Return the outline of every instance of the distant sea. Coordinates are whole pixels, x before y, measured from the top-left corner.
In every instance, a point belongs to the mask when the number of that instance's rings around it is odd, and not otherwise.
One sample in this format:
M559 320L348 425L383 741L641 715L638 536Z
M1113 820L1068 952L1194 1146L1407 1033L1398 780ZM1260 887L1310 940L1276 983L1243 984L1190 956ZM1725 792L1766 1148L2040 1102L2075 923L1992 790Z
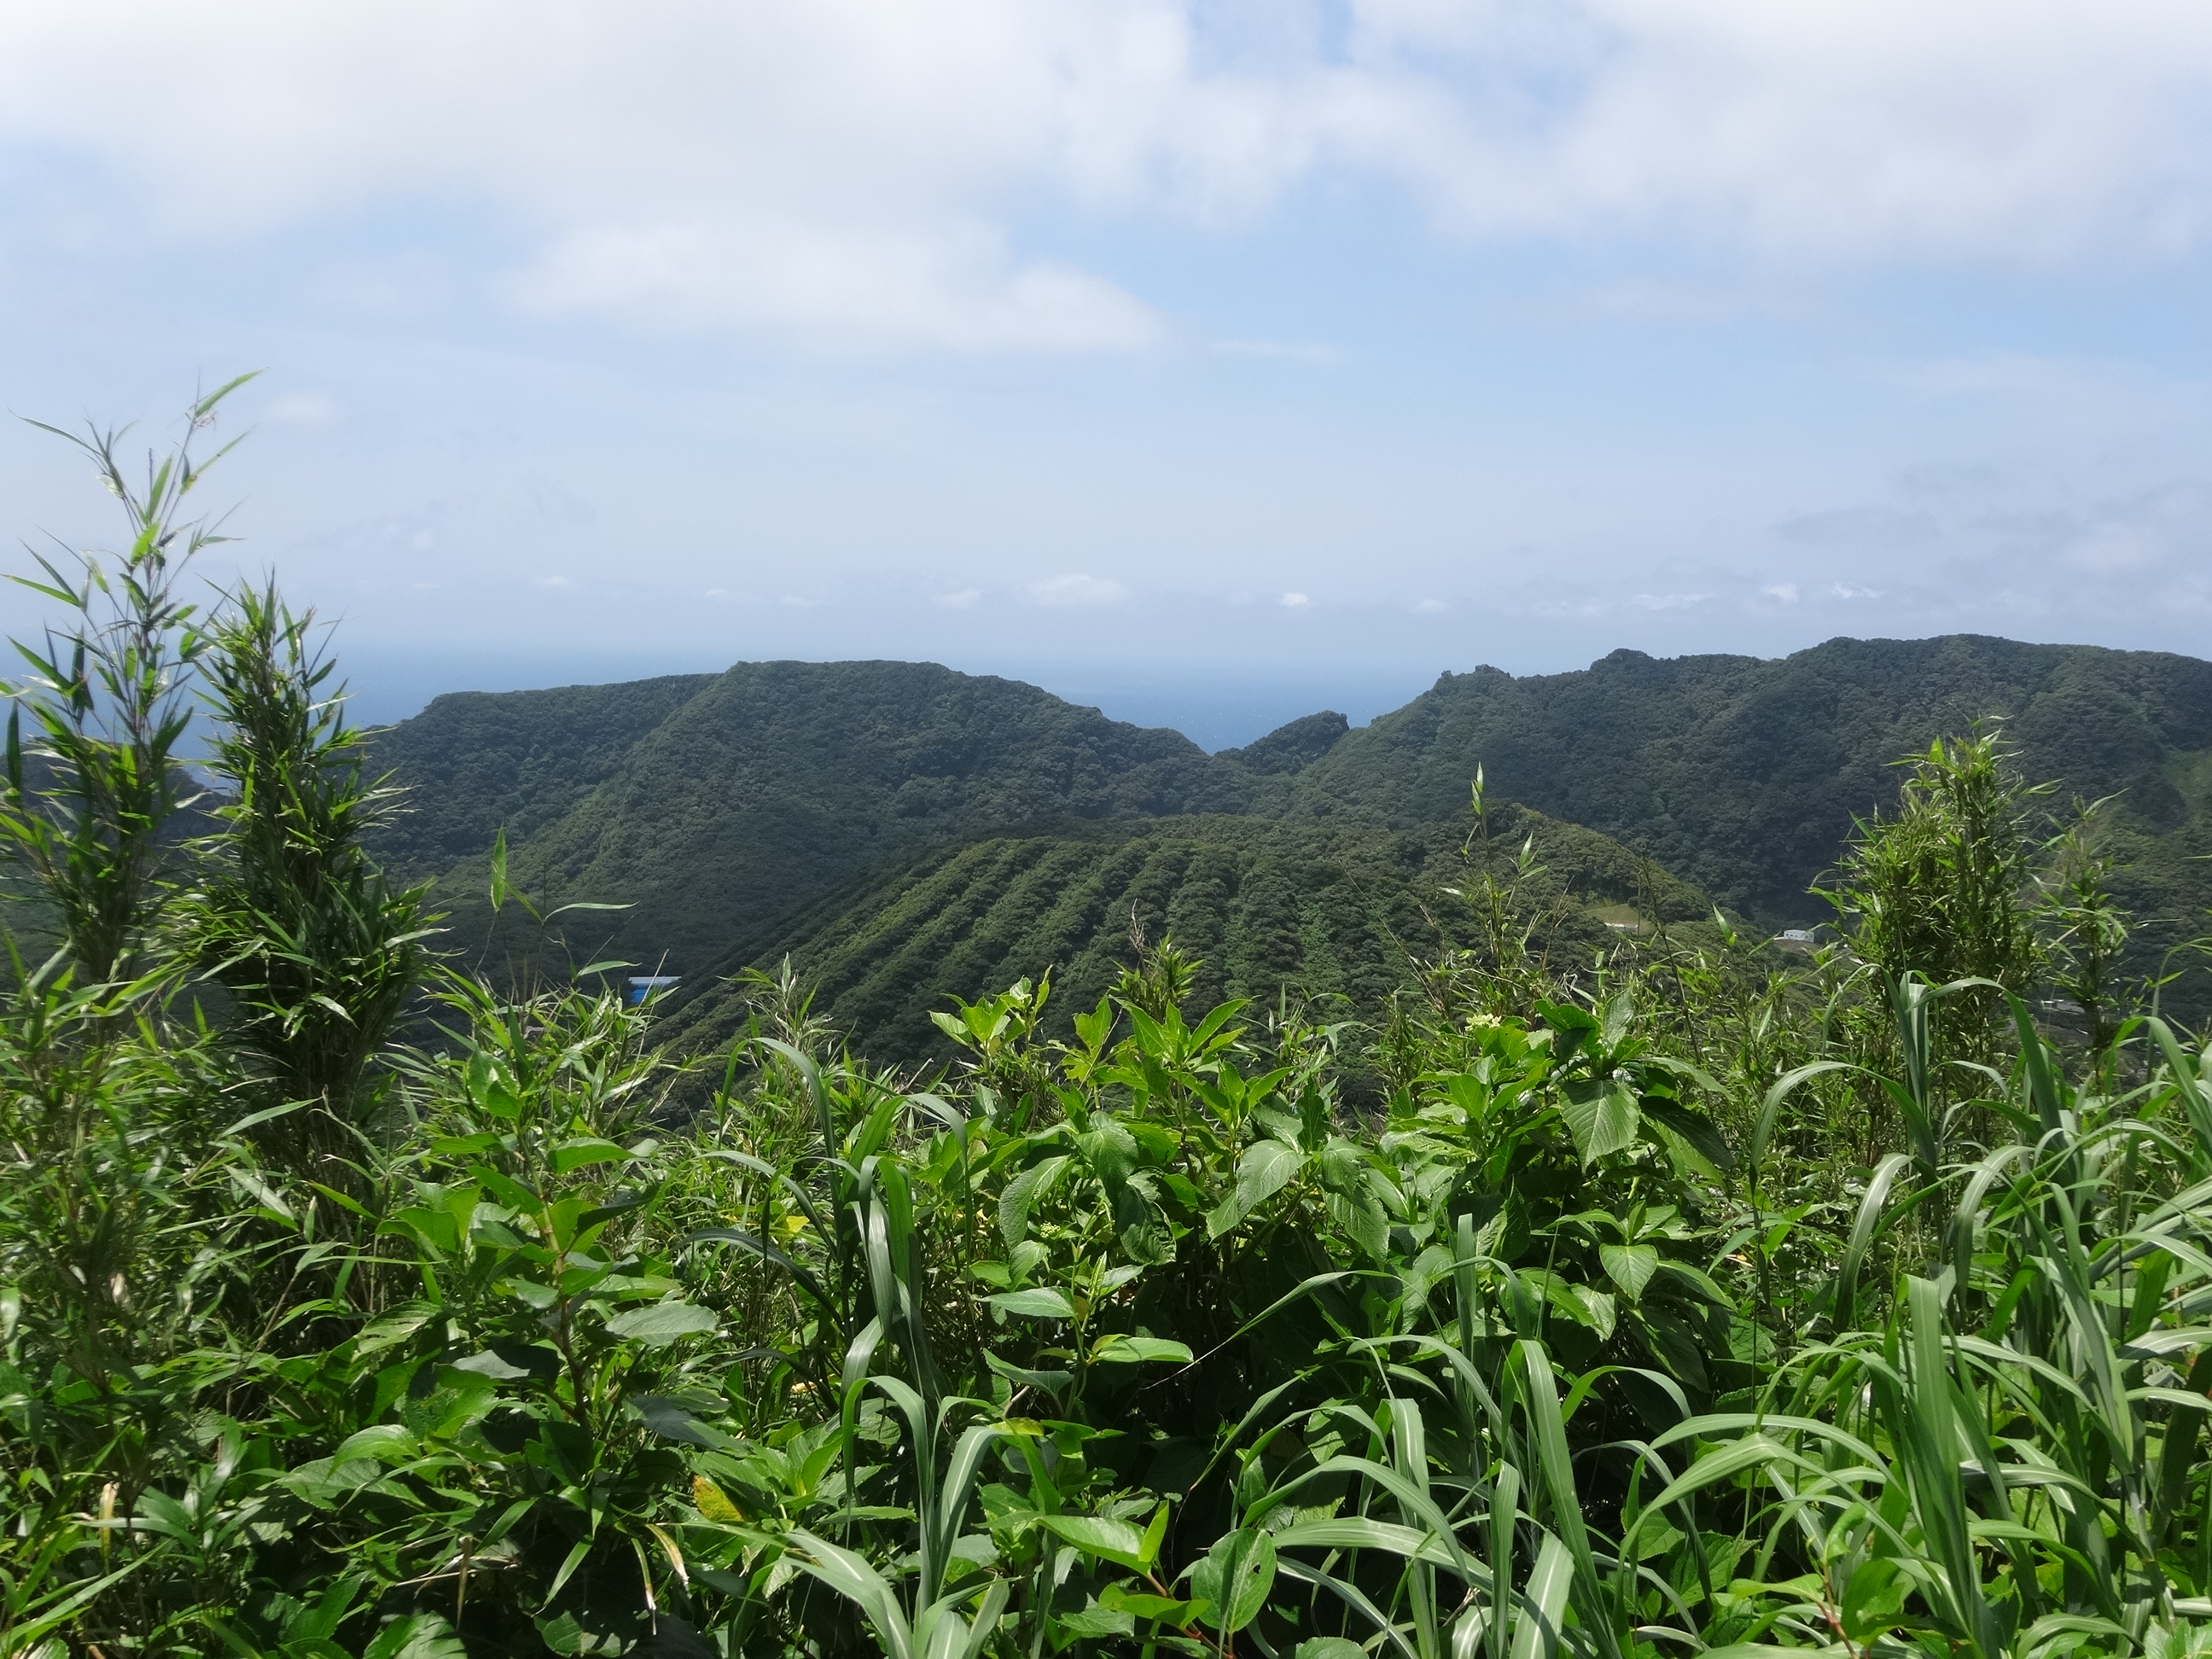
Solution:
M1445 664L1408 665L1401 673L1385 674L1364 665L1332 672L1325 662L1285 674L1179 674L1168 667L1128 672L967 660L947 665L961 671L1028 681L1078 705L1094 706L1115 720L1179 730L1208 751L1246 744L1285 722L1328 708L1344 713L1356 726L1402 705L1431 684ZM440 693L461 690L502 691L631 680L678 673L717 672L730 665L648 652L550 656L398 653L368 646L349 648L343 637L337 642L341 667L353 692L352 717L366 724L386 724L413 715Z

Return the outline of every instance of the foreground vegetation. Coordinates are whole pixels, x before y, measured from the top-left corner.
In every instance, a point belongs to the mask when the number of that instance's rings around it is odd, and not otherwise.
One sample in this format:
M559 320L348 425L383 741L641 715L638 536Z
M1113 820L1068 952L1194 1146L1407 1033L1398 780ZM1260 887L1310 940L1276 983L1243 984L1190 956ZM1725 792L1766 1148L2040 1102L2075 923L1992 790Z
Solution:
M2127 944L2094 821L2051 839L1989 732L1917 757L1897 810L1845 848L1832 896L1850 945L1786 964L1717 927L1558 948L1540 844L1483 835L1501 816L1477 787L1454 947L1416 966L1385 1020L1194 997L1200 967L1170 941L1131 938L1122 973L1059 1037L1044 977L941 1012L959 1063L916 1074L853 1056L789 976L752 976L748 1026L721 1051L682 1059L655 1045L654 1017L574 981L494 987L439 959L421 891L392 890L362 849L388 798L362 770L310 625L265 589L185 606L190 451L138 481L97 433L89 447L133 518L128 555L46 573L71 621L17 686L5 811L24 940L0 1015L0 1652L449 1658L525 1654L1036 1656L1071 1652L1504 1659L1758 1652L2187 1655L2212 1648L2212 1054L2120 977ZM174 762L192 695L215 733L206 835L175 840L191 783ZM490 901L530 921L495 860Z

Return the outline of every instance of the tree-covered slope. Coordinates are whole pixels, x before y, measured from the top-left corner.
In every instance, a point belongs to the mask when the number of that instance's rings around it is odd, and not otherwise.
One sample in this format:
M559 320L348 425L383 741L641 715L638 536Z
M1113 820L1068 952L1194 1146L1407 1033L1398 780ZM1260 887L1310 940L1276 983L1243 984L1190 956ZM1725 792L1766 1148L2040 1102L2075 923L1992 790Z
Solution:
M489 848L501 827L518 844L560 819L624 759L639 741L715 678L703 673L602 685L501 693L462 692L437 696L420 714L374 733L366 744L371 767L389 769L410 791L407 809L377 831L374 848L386 866L402 879L428 878Z
M1726 901L1771 924L1799 922L1822 914L1805 890L1834 860L1855 817L1893 805L1899 783L1891 762L1980 718L2001 717L2027 776L2060 781L2060 797L2112 795L2136 869L2132 895L2147 911L2179 916L2203 904L2194 854L2207 851L2205 802L2212 752L2212 663L2171 654L2024 644L1987 636L1958 635L1924 641L1836 641L1778 659L1708 655L1662 660L1622 650L1578 672L1516 678L1491 668L1446 677L1412 703L1339 741L1297 779L1297 813L1357 811L1398 825L1429 822L1461 802L1479 763L1493 793L1619 837Z
M1346 717L1337 711L1322 711L1287 723L1249 745L1219 751L1218 757L1264 775L1296 775L1326 756L1351 730Z
M531 836L510 836L515 881L544 904L592 901L630 908L571 919L568 931L580 949L694 974L790 912L853 879L957 840L1030 824L1246 810L1264 793L1288 787L1208 756L1178 732L1127 726L1016 681L964 675L927 663L742 664L710 680L654 722L556 819ZM481 860L458 866L443 884L460 941L485 938ZM522 936L513 921L495 937L495 955L505 955ZM475 826L479 853L490 835Z
M1454 820L1403 831L1359 823L1285 822L1212 815L1139 824L1100 824L1048 835L990 836L944 848L830 896L726 958L672 1007L666 1029L689 1048L726 1042L744 1020L743 999L721 981L746 965L775 963L786 957L819 994L819 1006L864 1054L914 1058L941 1046L929 1015L955 987L1000 987L1053 971L1056 1029L1096 1002L1133 956L1132 922L1152 941L1167 935L1203 961L1194 997L1327 998L1338 1014L1375 1017L1416 961L1466 937L1466 905L1447 889L1468 878L1462 852L1472 820L1463 808ZM1510 806L1492 814L1498 868L1533 833L1542 869L1525 894L1532 911L1559 905L1561 920L1544 935L1561 962L1579 961L1607 939L1607 923L1650 913L1668 923L1699 923L1711 915L1710 901L1605 836Z

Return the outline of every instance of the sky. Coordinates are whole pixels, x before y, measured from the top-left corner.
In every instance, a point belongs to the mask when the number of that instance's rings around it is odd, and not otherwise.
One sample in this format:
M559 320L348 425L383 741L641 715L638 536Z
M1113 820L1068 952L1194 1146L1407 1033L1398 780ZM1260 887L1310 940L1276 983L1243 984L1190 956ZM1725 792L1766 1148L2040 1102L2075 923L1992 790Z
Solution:
M1977 633L2212 655L2212 10L2194 0L787 0L132 3L0 0L0 407L58 424L138 422L131 442L167 445L194 391L258 368L208 438L246 437L204 486L238 541L208 556L215 580L268 572L326 618L366 718L400 718L439 691L599 682L769 658L927 659L1022 679L1219 747L1322 706L1366 720L1455 670L1563 671L1620 649L1778 655L1832 637ZM37 549L111 547L116 509L64 444L17 421L0 430L3 527ZM0 598L0 627L36 627L35 599Z

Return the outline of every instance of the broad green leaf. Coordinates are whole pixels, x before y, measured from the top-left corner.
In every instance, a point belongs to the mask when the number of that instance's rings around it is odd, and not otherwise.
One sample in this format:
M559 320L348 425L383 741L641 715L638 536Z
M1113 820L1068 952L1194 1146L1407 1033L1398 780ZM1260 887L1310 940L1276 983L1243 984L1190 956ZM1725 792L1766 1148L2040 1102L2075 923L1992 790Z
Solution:
M1185 1627L1201 1620L1211 1606L1202 1600L1183 1600L1127 1589L1118 1583L1107 1586L1100 1594L1100 1605L1120 1608L1138 1618L1155 1620L1174 1626Z
M1073 1373L1066 1370L1042 1370L1014 1366L987 1349L982 1352L986 1364L993 1372L1018 1385L1032 1388L1055 1396L1073 1382Z
M1118 1227L1118 1238L1130 1263L1148 1267L1162 1265L1174 1258L1174 1238L1165 1217L1145 1189L1152 1185L1150 1176L1141 1176L1120 1188L1114 1194L1113 1210Z
M1574 1285L1571 1291L1584 1310L1583 1322L1596 1332L1601 1340L1610 1340L1618 1322L1617 1305L1613 1297L1586 1285Z
M359 1359L405 1340L434 1318L441 1316L442 1310L431 1303L417 1301L402 1305L389 1314L363 1327L354 1337L354 1356Z
M1389 1227L1388 1217L1370 1199L1331 1192L1325 1201L1329 1217L1372 1261L1382 1263L1389 1251Z
M415 1613L386 1626L364 1649L362 1659L466 1659L466 1649L444 1618L434 1613Z
M1145 1535L1128 1522L1095 1516L1044 1514L1037 1516L1037 1524L1085 1553L1141 1572L1150 1570L1151 1559L1145 1548Z
M1075 1140L1095 1176L1111 1186L1127 1180L1137 1167L1139 1156L1138 1144L1127 1128L1103 1111L1091 1115L1091 1127L1077 1134Z
M541 1311L550 1310L559 1299L558 1293L550 1286L517 1277L510 1277L497 1281L496 1288L529 1306Z
M441 1365L432 1391L420 1399L403 1399L398 1408L402 1421L411 1433L422 1439L448 1439L489 1413L496 1402L496 1387L491 1377L480 1372Z
M1657 1276L1679 1281L1698 1297L1715 1306L1733 1310L1735 1305L1734 1299L1703 1271L1686 1263L1662 1259L1659 1264Z
M1010 1313L1029 1316L1073 1321L1075 1312L1066 1296L1058 1289L1048 1287L1033 1287L1019 1291L995 1294L985 1298L988 1304Z
M396 1424L384 1424L365 1428L347 1437L331 1455L332 1466L359 1459L371 1459L388 1462L403 1462L414 1455L415 1437L406 1428Z
M1657 1271L1660 1259L1658 1251L1652 1246L1641 1244L1627 1245L1604 1244L1600 1247L1601 1261L1607 1276L1632 1303L1640 1299L1642 1293Z
M634 1395L629 1403L650 1431L660 1437L713 1450L729 1450L739 1448L741 1442L704 1422L677 1401L650 1395Z
M1164 1125L1140 1119L1127 1121L1124 1127L1135 1142L1146 1164L1157 1166L1172 1158L1181 1146L1181 1137Z
M1601 1026L1598 1018L1588 1011L1571 1004L1562 1004L1539 998L1534 1004L1534 1012L1541 1017L1546 1024L1561 1032L1589 1033L1597 1031Z
M1561 1112L1584 1166L1634 1145L1640 1121L1640 1112L1634 1092L1618 1080L1608 1079L1569 1084Z
M1723 1174L1734 1170L1735 1154L1718 1128L1704 1114L1664 1097L1652 1095L1643 1103L1643 1110L1649 1117L1693 1152L1697 1159L1705 1164L1707 1173Z
M1208 1216L1208 1237L1218 1238L1233 1230L1255 1208L1296 1177L1304 1156L1291 1147L1272 1139L1264 1139L1249 1146L1239 1159L1236 1187L1233 1194Z
M1044 1159L1020 1171L1007 1183L1000 1199L999 1218L1001 1234L1009 1249L1019 1245L1026 1236L1030 1210L1051 1188L1068 1165L1069 1158L1065 1154Z
M1221 1631L1232 1633L1249 1626L1262 1608L1276 1577L1276 1548L1271 1534L1248 1528L1217 1540L1205 1558L1193 1566L1190 1576L1194 1595L1214 1604L1213 1624Z
M1518 1276L1522 1282L1538 1291L1553 1308L1578 1324L1596 1331L1601 1339L1609 1339L1616 1325L1617 1310L1613 1297L1588 1285L1573 1283L1559 1274L1542 1268L1522 1269Z
M495 1381L507 1381L532 1375L529 1368L511 1364L494 1351L488 1349L453 1362L453 1368L458 1370L477 1373Z
M1109 1000L1103 995L1096 1008L1088 1013L1075 1015L1074 1024L1079 1041L1087 1049L1094 1053L1103 1046L1114 1022L1114 1014Z
M1128 1363L1162 1362L1188 1364L1193 1361L1193 1350L1182 1342L1164 1339L1115 1334L1103 1339L1092 1354L1094 1363Z
M629 1157L629 1152L619 1145L593 1137L569 1140L555 1148L550 1158L556 1173L566 1173L593 1164L624 1161Z
M711 1310L681 1301L665 1301L633 1309L607 1319L605 1329L612 1336L652 1347L664 1346L686 1336L700 1334L716 1329L720 1322Z
M1164 1540L1170 1517L1170 1504L1164 1499L1158 1505L1146 1528L1143 1537L1142 1553L1147 1564L1156 1560Z
M1132 1635L1134 1630L1134 1618L1131 1611L1097 1605L1073 1612L1054 1615L1050 1622L1058 1631L1077 1638L1100 1638Z

